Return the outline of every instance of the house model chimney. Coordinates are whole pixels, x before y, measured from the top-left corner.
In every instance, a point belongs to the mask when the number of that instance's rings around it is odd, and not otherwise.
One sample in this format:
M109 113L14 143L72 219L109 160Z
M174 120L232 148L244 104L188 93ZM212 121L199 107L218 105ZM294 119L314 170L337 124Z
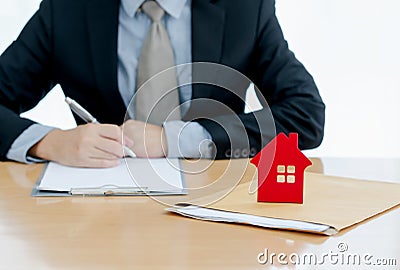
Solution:
M290 148L288 149L298 149L298 134L296 133L290 133L289 136L289 142Z

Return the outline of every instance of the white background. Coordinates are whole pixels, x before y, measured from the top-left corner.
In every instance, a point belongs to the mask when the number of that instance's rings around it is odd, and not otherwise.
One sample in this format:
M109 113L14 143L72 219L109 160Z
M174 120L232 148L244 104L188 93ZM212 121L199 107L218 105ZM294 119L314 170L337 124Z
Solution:
M311 73L316 81L327 107L325 137L323 143L318 149L306 152L310 156L361 157L400 157L400 142L398 138L400 131L400 108L398 104L400 100L400 35L398 35L400 2L393 0L370 1L354 0L331 0L327 1L315 0L277 0L277 14L290 47ZM0 0L0 52L4 51L9 44L15 39L24 25L38 7L40 0ZM41 122L66 128L73 127L74 122L68 109L63 102L61 90L57 88L40 108L29 114Z

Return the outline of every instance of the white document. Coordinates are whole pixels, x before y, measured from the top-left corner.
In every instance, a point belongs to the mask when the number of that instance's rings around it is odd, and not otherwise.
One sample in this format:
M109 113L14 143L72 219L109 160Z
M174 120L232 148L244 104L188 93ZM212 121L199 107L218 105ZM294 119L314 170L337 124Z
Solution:
M165 210L185 216L197 219L220 222L237 223L247 224L257 226L268 228L279 229L293 230L330 235L337 233L336 230L327 225L308 222L275 218L263 217L240 213L219 210L191 205L188 206L171 208Z
M51 162L48 165L37 188L38 190L43 191L71 192L71 194L106 195L121 195L154 193L167 194L184 194L186 189L184 183L183 175L181 171L180 161L177 159L136 159L128 158L120 161L122 162L117 167L101 169L70 167Z

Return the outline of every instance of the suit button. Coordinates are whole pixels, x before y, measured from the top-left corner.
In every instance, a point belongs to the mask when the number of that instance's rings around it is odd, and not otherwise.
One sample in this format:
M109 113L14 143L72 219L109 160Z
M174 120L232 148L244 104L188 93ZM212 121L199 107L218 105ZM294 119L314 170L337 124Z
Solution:
M249 150L247 149L243 149L242 152L242 157L245 158L249 156Z
M226 150L225 155L226 158L230 158L231 156L231 149L227 149L229 150Z
M257 149L253 147L253 148L250 149L250 157L254 157L257 153Z
M241 150L239 149L235 149L234 152L233 156L235 157L233 158L240 158L241 156Z

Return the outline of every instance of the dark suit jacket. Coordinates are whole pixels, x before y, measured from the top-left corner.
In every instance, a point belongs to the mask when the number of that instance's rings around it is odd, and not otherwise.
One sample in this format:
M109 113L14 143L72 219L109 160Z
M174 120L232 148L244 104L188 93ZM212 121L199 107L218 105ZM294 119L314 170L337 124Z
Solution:
M244 114L244 98L246 85L241 85L242 81L233 78L231 83L236 93L208 85L194 85L192 99L203 98L223 102L232 112L222 112L212 106L193 106L185 119L195 119L210 132L217 149L216 156L222 158L231 156L240 157L254 154L274 136L276 132L299 132L299 147L304 149L316 147L320 144L323 136L324 118L324 106L312 77L289 49L283 35L275 15L274 0L192 0L192 62L211 62L223 64L242 73L252 80L270 106L254 114ZM7 152L13 141L33 122L19 117L20 113L33 107L56 84L60 84L66 95L75 99L93 113L100 122L121 124L124 118L125 108L117 87L117 48L119 0L44 0L40 8L27 24L18 38L0 57L0 158L4 159ZM274 123L257 121L257 115L261 120L270 110L274 117ZM194 79L198 75L194 69Z

